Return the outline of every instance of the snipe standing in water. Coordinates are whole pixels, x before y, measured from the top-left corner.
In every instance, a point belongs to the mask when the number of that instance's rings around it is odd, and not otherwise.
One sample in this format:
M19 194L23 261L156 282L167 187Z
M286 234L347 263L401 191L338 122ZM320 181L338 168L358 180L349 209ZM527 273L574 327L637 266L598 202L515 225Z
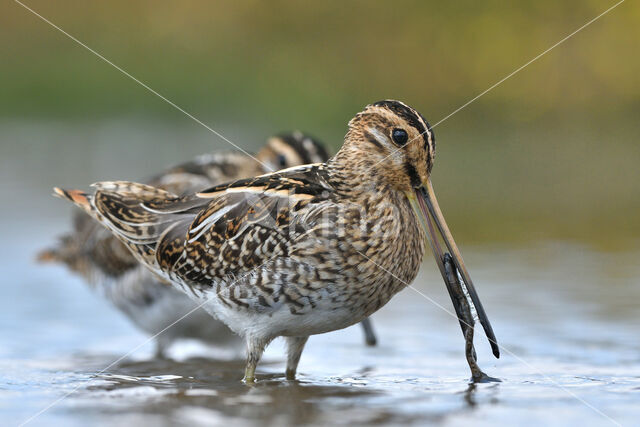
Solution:
M79 212L73 217L74 227L73 231L61 237L58 245L39 254L40 261L62 263L77 274L121 311L139 328L149 334L155 334L196 308L195 302L140 264L129 250L113 234L84 212ZM259 175L274 170L327 160L328 154L322 143L309 136L298 131L269 138L266 145L256 154L256 159L239 152L208 153L197 157L191 161L170 168L148 180L147 184L181 195L190 194L214 185ZM212 322L211 316L202 309L198 309L159 335L156 340L157 356L162 357L170 344L179 338L192 338L218 345L232 344L238 337L220 322ZM375 344L376 338L368 319L363 322L366 342L370 345Z
M351 121L342 148L325 163L307 165L215 187L192 196L180 197L163 190L130 182L99 182L93 194L55 189L57 194L72 201L107 226L144 264L201 303L205 309L243 337L247 345L246 382L253 382L256 366L266 345L277 336L285 337L288 347L286 376L294 379L303 348L309 336L347 327L363 320L380 308L417 276L427 241L438 242L430 221L434 221L460 272L496 355L498 350L491 327L453 239L440 212L430 180L435 152L435 135L418 111L400 102L387 100L369 105Z

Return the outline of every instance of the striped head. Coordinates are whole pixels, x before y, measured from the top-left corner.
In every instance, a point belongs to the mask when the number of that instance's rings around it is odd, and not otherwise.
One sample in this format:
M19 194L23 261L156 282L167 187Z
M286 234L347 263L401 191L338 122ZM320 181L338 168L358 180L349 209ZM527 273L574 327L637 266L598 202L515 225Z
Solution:
M349 166L363 172L363 179L376 181L393 187L398 190L405 191L421 186L427 179L431 171L435 155L435 136L428 123L420 113L400 101L384 100L369 105L349 122L349 130L345 138L345 143L337 157L342 157Z
M348 174L352 185L356 186L361 183L367 186L373 184L377 189L386 190L392 189L405 195L407 201L414 213L414 220L419 223L430 246L445 282L449 283L445 262L448 256L462 278L480 321L490 342L494 355L499 358L499 350L493 330L475 289L458 248L447 225L436 198L430 177L435 155L435 137L431 128L422 115L412 108L399 101L385 100L369 105L349 122L349 129L343 146L330 163L333 168ZM441 240L446 247L447 255L442 249Z
M295 131L291 133L282 134L268 139L266 146L261 149L257 154L257 158L267 166L273 171L306 164L325 162L329 157L327 151L322 143L308 135L306 135L299 131ZM266 169L265 172L271 172Z

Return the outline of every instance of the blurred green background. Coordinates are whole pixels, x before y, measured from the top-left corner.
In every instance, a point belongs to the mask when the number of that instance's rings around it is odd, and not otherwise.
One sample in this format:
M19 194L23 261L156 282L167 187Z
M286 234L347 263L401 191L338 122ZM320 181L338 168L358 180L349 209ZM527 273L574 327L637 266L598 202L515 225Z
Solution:
M26 0L25 4L238 144L254 151L269 134L300 128L329 143L333 152L339 147L349 119L366 104L385 98L401 99L421 111L433 124L609 7L614 1L433 2L415 1L288 2L128 1L99 2ZM438 153L433 179L444 211L459 242L525 242L541 239L580 241L610 249L636 247L640 236L640 3L627 1L437 127ZM3 219L20 221L25 210L56 213L62 204L47 198L52 184L82 187L95 180L117 178L135 179L204 151L232 147L11 0L0 5L0 132L3 196L17 198Z

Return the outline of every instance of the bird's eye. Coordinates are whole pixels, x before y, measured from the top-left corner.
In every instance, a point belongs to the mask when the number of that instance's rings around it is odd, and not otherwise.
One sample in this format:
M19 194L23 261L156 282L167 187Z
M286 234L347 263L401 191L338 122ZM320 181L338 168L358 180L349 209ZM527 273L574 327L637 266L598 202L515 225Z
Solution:
M392 138L394 143L398 145L403 145L407 142L408 138L408 135L406 131L402 129L396 129L398 128L392 130Z
M282 155L278 155L278 163L280 167L282 167L286 166L287 162L286 156L281 154Z

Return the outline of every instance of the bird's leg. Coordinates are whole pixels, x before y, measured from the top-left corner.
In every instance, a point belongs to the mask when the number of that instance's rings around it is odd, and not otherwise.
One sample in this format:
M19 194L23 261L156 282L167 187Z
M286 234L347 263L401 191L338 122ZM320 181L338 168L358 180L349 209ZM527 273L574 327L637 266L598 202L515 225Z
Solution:
M158 359L164 359L168 358L166 353L169 345L169 341L165 339L164 339L162 335L159 336L155 338L155 358Z
M243 381L247 383L255 383L255 373L256 367L261 357L266 346L271 341L253 337L246 337L246 343L247 357L245 369L245 375Z
M308 336L301 337L286 337L287 347L287 358L286 375L286 379L290 380L294 380L296 375L297 368L301 355L301 354L308 339Z
M366 318L359 323L361 324L365 338L366 345L371 346L375 346L377 343L377 338L373 329L372 324L370 318Z

